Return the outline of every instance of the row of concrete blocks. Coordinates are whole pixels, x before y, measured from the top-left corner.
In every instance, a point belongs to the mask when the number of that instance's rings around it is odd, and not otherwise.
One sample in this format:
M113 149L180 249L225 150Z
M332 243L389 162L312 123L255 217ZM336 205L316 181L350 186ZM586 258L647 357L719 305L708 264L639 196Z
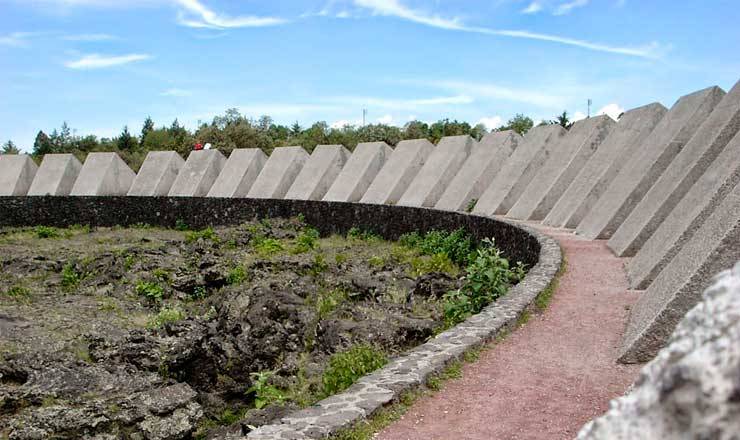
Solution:
M185 162L176 152L150 152L137 176L113 153L91 153L83 166L70 155L46 155L39 169L26 156L5 156L0 159L0 195L99 195L249 197L323 200L433 207L450 210L470 209L480 215L499 215L568 228L589 239L609 239L608 245L618 256L633 257L627 264L627 274L634 289L647 289L632 312L621 359L627 362L648 360L656 353L681 317L697 301L699 293L707 287L711 274L727 268L740 257L740 133L740 82L728 94L715 86L684 96L668 110L658 102L625 112L617 123L605 115L579 121L568 130L556 125L535 127L522 137L511 131L491 133L478 142L467 136L444 137L436 147L425 140L403 141L394 149L381 142L359 144L352 154L340 145L319 146L310 155L301 147L278 148L268 157L259 149L234 149L228 160L217 150L193 151Z

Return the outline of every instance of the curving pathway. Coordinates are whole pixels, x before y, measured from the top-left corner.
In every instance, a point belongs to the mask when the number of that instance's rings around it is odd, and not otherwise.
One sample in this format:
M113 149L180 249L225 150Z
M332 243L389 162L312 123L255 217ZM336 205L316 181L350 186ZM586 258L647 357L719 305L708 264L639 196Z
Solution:
M558 239L568 262L567 270L563 275L550 305L543 314L532 315L530 321L492 349L484 351L478 361L464 366L462 379L448 382L441 392L421 399L400 420L377 435L380 440L405 440L458 439L463 440L554 439L572 439L584 423L607 410L609 400L624 393L636 377L640 366L616 364L617 350L626 321L628 308L636 301L638 294L629 290L623 269L623 262L612 254L603 240L591 241L580 238L568 231L546 228L537 224L528 224Z

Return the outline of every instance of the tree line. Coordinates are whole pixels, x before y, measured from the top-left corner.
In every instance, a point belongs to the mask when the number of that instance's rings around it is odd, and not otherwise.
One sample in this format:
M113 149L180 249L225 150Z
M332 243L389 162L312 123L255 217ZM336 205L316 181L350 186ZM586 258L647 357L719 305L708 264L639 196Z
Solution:
M455 120L443 119L431 124L416 120L399 127L385 124L372 124L361 126L330 127L326 122L317 122L305 128L296 123L291 126L276 124L271 117L265 116L255 119L244 116L236 109L229 109L222 115L216 116L210 123L203 123L193 132L181 125L177 119L168 125L157 127L150 116L145 119L140 133L134 135L126 125L118 136L110 138L75 134L65 121L59 129L54 129L48 134L41 129L36 136L31 154L38 159L48 153L73 153L82 161L89 152L106 151L117 152L136 172L149 151L174 150L185 158L197 143L209 143L227 156L235 148L260 148L268 155L277 147L298 145L304 147L310 154L317 145L340 144L352 151L358 143L381 141L393 146L403 140L425 138L436 144L444 136L467 135L479 140L489 132L483 124L472 125ZM524 115L518 114L493 131L514 130L522 135L534 126L534 120ZM540 122L540 124L560 124L567 128L571 125L566 113L553 120ZM12 141L7 141L0 149L1 154L18 154L19 150Z

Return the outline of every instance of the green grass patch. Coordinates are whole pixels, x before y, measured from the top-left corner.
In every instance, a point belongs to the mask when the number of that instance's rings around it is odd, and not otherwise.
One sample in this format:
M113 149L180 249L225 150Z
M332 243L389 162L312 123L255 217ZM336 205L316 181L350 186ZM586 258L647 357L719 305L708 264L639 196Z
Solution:
M216 232L210 227L197 231L189 231L185 233L185 239L186 243L192 243L202 239L202 240L207 241L211 241L215 243L219 243L220 239Z
M26 298L31 294L30 290L26 287L21 285L13 285L7 290L3 292L3 295L8 297L17 299Z
M176 308L172 308L164 307L148 322L147 327L153 329L160 328L168 323L172 323L180 321L186 318L186 314L181 310Z
M58 229L54 227L42 226L36 226L33 230L36 237L40 239L55 238L59 238L60 234Z
M163 299L164 293L164 289L159 283L155 282L144 281L140 281L135 285L135 290L137 294L144 297L150 301L155 302L159 302Z
M560 279L567 269L567 260L564 254L561 261L561 266L548 286L539 293L534 302L537 310L541 312L545 310L549 305L552 299L552 297L559 284Z
M66 291L71 291L75 290L78 286L82 278L80 273L78 272L74 263L67 263L62 270L62 278L61 282L62 288Z
M227 273L226 280L227 284L232 285L237 285L243 283L247 278L247 274L245 268L242 266L235 266Z
M318 246L319 234L318 230L310 227L306 227L296 238L293 246L291 249L291 253L295 254L299 254L308 252L317 248Z
M325 395L332 395L349 387L361 377L383 366L387 363L387 357L382 351L368 344L362 344L354 346L347 351L336 353L330 358L328 367L324 372L322 379Z

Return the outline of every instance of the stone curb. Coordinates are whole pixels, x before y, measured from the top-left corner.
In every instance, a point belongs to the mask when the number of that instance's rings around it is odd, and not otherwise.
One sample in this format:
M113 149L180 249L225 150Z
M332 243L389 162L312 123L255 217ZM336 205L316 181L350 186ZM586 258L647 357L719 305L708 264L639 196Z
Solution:
M384 367L364 377L344 392L329 397L308 408L294 412L277 423L260 427L245 437L251 440L283 439L288 440L319 439L325 438L372 415L384 406L397 400L404 391L423 385L431 375L441 372L452 362L461 358L464 353L490 341L504 330L513 328L521 315L532 306L535 299L553 280L562 265L562 254L559 244L552 238L528 226L496 218L496 220L516 226L533 236L541 246L538 264L530 269L524 280L515 286L505 295L479 313L392 361Z

